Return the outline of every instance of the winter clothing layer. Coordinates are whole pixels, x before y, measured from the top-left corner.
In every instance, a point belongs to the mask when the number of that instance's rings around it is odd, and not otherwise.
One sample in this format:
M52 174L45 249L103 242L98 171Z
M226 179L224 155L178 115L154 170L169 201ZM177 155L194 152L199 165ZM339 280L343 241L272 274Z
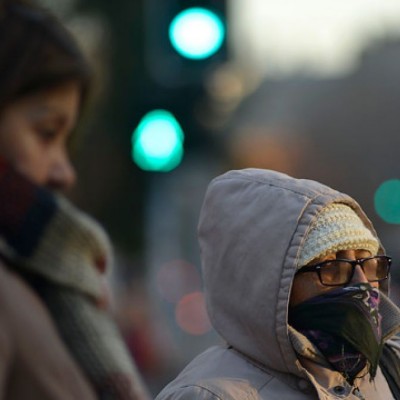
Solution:
M326 359L336 371L340 371L346 378L348 382L352 384L354 379L365 373L365 367L371 378L375 377L381 354L381 334L379 308L380 294L379 289L363 282L338 288L310 298L289 309L289 324L316 345Z
M318 218L313 225L308 233L298 261L298 268L303 267L313 260L342 250L354 250L361 249L369 251L373 257L377 254L379 247L378 241L351 208L342 204L331 204L324 208L319 214Z
M292 283L297 269L300 254L309 231L321 210L333 203L345 204L353 209L379 243L379 253L383 254L384 250L371 223L359 206L352 198L317 182L292 178L284 174L267 170L248 169L237 171L231 171L213 180L209 185L200 215L199 236L202 260L204 287L209 316L214 327L228 345L212 347L197 357L157 396L157 400L213 399L236 400L264 399L268 400L343 399L353 399L390 400L395 398L380 367L375 378L371 383L368 375L354 381L354 386L350 386L339 372L333 370L319 351L308 339L288 325L288 310ZM394 360L400 360L399 341L396 335L400 330L400 310L387 297L387 282L382 282L381 289L380 313L382 317L382 334L388 350ZM385 365L395 374L396 368L391 365Z
M103 303L103 273L112 263L111 247L106 234L96 222L75 208L65 199L34 185L12 169L4 162L0 160L0 253L4 264L0 266L1 284L8 289L0 292L0 317L3 326L0 342L0 354L7 354L0 362L0 399L90 399L94 398L123 400L148 399L147 395L115 325L106 311L99 306Z
M20 276L3 265L0 265L0 323L1 327L0 338L0 400L18 400L22 399L37 400L73 400L77 399L94 400L96 396L89 382L83 374L78 364L71 356L60 338L56 328L44 304Z

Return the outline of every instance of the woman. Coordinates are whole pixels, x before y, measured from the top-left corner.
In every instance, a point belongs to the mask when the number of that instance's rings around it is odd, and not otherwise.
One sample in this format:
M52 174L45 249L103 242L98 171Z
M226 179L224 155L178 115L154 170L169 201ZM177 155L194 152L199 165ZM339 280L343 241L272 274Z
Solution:
M112 261L111 249L107 236L97 223L71 205L61 194L75 183L76 175L67 153L74 129L86 103L91 77L90 69L74 40L58 20L34 3L20 0L2 0L0 7L0 293L0 399L147 399L147 395L114 324L102 306L105 302L101 276Z

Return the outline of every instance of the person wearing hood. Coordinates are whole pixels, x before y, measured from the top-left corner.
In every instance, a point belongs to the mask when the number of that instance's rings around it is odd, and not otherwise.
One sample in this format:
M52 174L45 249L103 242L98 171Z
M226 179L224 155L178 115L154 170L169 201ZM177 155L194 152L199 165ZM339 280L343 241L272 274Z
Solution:
M312 180L297 179L275 171L256 169L245 169L228 172L214 179L209 185L201 211L198 231L201 252L204 287L209 316L213 326L226 344L213 346L198 356L157 396L156 400L262 400L348 399L385 400L400 399L400 309L387 297L391 259L385 252L370 221L356 201L351 197Z

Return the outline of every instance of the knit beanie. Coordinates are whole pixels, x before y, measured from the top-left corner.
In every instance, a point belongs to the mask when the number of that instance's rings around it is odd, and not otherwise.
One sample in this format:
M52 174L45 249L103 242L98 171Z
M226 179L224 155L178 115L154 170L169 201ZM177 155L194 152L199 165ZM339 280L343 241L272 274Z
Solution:
M364 224L354 210L345 204L334 203L325 207L318 216L312 225L300 254L298 265L298 269L304 266L314 259L325 256L330 253L334 253L344 250L356 250L360 249L369 251L373 256L377 254L379 248L379 244L378 240Z

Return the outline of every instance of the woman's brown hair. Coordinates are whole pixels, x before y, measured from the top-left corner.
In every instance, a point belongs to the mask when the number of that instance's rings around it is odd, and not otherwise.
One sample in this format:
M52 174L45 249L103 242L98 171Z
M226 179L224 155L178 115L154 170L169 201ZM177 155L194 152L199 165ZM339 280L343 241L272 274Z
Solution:
M77 82L81 89L81 108L87 99L91 78L91 68L72 35L55 16L31 0L0 0L0 112L8 104L25 95L57 86L72 80Z

